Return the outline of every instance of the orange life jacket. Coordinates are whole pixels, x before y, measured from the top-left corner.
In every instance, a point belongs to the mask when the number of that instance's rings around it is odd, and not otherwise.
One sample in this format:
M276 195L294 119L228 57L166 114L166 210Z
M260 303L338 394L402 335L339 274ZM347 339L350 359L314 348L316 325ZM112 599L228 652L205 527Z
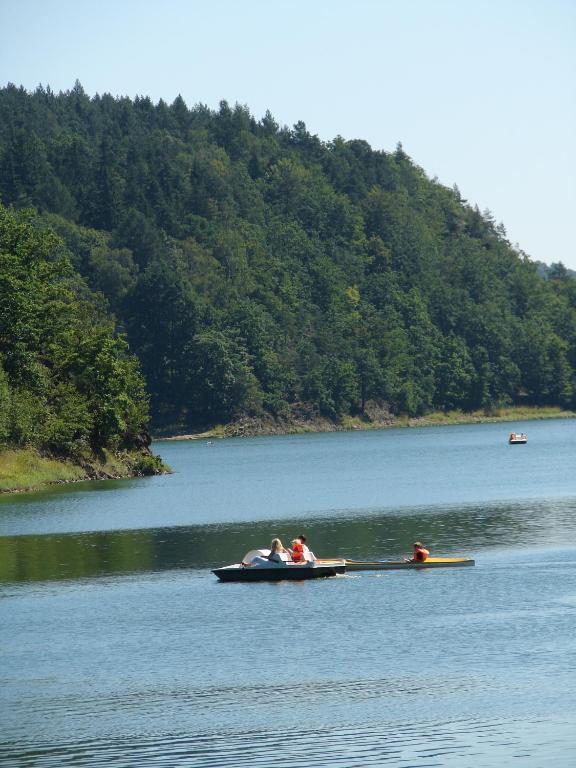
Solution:
M424 548L417 548L414 553L414 560L422 562L426 560L429 554L428 550Z
M298 541L294 543L292 553L292 559L297 562L304 559L304 551L303 546L301 542Z

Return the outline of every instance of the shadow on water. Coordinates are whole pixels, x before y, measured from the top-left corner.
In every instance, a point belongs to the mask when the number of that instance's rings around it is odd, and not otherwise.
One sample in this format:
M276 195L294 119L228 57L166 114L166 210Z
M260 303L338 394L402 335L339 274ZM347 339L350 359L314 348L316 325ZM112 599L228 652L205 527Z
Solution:
M307 520L290 519L120 531L12 536L0 537L0 583L44 581L184 569L205 569L239 560L247 550L268 545L272 536L280 536L286 543L303 531L318 556L337 556L355 559L383 559L400 557L408 553L415 538L424 540L436 555L466 554L474 556L482 549L499 547L514 548L564 544L576 535L576 498L544 500L389 510L369 514L356 511L352 517L344 513Z

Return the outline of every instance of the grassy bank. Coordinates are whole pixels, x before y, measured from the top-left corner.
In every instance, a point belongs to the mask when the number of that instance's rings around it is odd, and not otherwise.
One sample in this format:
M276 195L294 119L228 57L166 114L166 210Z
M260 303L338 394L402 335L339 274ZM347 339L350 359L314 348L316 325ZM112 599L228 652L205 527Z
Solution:
M270 417L243 418L227 425L218 425L209 430L156 438L172 440L212 439L236 436L247 436L378 429L405 427L423 427L477 423L508 422L512 423L536 420L576 417L576 412L555 407L520 406L470 412L457 411L443 412L433 412L420 417L413 417L391 414L380 409L372 415L345 416L337 421L322 417L275 420Z
M575 418L576 414L574 411L564 410L558 407L539 407L523 406L521 407L510 407L494 409L489 411L481 410L470 412L457 411L443 412L433 412L420 417L396 416L393 424L387 424L383 426L408 427L443 426L474 423L517 422L563 418ZM371 424L366 424L354 417L347 417L345 421L348 429L362 428L366 429L383 427Z
M99 457L93 457L88 461L78 464L68 460L51 458L43 456L33 449L14 449L0 451L0 493L17 492L40 489L50 485L98 479L112 479L155 474L169 471L168 467L158 457L143 453L131 453L127 452L116 454L105 452Z

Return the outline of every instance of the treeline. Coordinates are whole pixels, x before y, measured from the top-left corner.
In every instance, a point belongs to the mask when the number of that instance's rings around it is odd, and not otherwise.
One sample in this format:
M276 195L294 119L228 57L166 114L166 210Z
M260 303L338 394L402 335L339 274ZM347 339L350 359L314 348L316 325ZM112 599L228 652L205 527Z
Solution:
M126 342L118 336L98 297L93 294L73 268L60 239L52 232L43 230L30 212L15 214L0 204L0 447L33 447L50 454L70 458L80 463L106 450L147 448L148 405L137 358L128 354ZM154 469L155 461L150 456L149 466Z
M102 292L141 362L151 400L153 424L196 428L230 420L239 415L269 413L282 419L301 407L333 417L363 411L370 400L396 411L419 415L433 409L477 409L512 403L575 405L576 325L576 282L560 267L542 279L535 264L509 244L504 227L462 199L459 192L430 179L398 146L394 152L375 151L363 140L322 142L299 122L291 129L279 126L269 113L259 121L244 107L222 102L217 112L200 105L190 109L179 96L171 105L144 98L87 97L79 83L69 92L56 94L40 87L33 94L10 85L0 91L0 194L14 208L34 206L67 243L75 266L93 290Z

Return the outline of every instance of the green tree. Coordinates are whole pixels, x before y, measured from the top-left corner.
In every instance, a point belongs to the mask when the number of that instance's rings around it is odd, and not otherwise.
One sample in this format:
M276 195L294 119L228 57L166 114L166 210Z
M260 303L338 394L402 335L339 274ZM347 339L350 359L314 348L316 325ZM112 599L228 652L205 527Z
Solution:
M17 216L0 205L0 443L16 445L30 445L49 452L80 457L87 451L105 448L133 447L136 435L146 431L148 416L144 387L137 363L128 353L126 342L115 334L113 323L103 313L98 301L75 273L59 239L28 212Z
M221 332L213 330L205 330L194 337L194 350L195 364L193 369L195 382L193 398L193 410L197 420L205 419L207 423L222 423L228 421L238 412L254 413L260 409L262 396L255 376L249 365L245 352L231 339Z

